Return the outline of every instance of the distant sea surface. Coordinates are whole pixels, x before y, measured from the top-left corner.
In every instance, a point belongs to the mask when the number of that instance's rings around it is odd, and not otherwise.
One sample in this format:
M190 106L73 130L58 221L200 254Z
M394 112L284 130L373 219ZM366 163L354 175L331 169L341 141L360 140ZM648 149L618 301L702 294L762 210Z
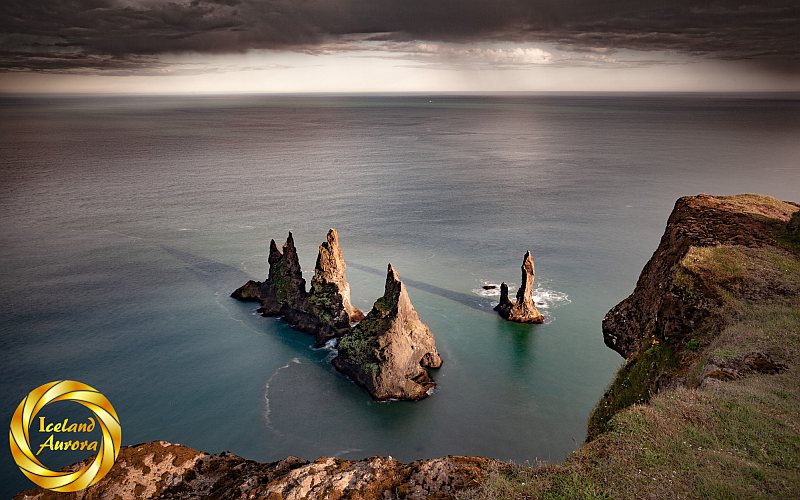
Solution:
M225 450L265 462L291 454L311 459L323 455L353 459L381 454L404 460L453 454L482 455L518 461L560 461L584 441L587 417L623 360L602 341L601 321L605 313L632 290L640 270L655 249L676 198L688 194L759 192L800 202L800 101L789 98L732 96L581 96L396 96L0 97L0 423L7 425L18 402L34 387L56 379L75 379L96 387L108 397L121 416L124 444L163 439L212 452ZM244 280L266 278L269 238L281 244L292 230L309 282L318 246L330 226L340 231L354 303L366 312L382 293L387 262L395 265L420 316L434 332L445 365L433 374L439 389L425 401L377 403L329 366L330 350L311 348L312 338L227 297ZM491 311L496 292L483 290L484 284L519 283L522 256L530 248L536 257L537 299L549 320L545 325L529 326L506 323ZM8 449L0 453L2 497L30 485L13 464Z

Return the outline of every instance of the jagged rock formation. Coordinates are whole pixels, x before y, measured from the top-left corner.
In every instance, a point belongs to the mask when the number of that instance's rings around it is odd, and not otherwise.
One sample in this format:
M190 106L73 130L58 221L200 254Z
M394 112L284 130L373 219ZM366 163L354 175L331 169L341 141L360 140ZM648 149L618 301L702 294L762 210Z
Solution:
M494 309L504 318L510 321L522 323L544 323L544 317L535 306L532 298L532 294L534 286L535 270L532 254L529 249L525 254L521 268L522 271L521 284L516 294L516 302L512 303L508 296L508 287L505 282L501 284L501 295L499 304Z
M326 240L320 247L311 290L307 292L292 234L288 236L281 253L273 239L270 243L268 279L263 282L249 281L232 293L232 297L239 300L260 302L261 306L258 311L265 316L282 316L292 327L315 335L316 343L320 345L332 338L343 335L350 330L350 324L363 318L363 313L350 304L350 292L345 273L346 268L336 230L331 228Z
M320 245L310 292L309 299L313 314L318 318L320 325L320 330L317 335L318 341L340 336L349 332L351 323L361 321L364 317L363 312L353 306L350 299L350 287L346 277L346 266L339 243L338 232L332 228L328 232L326 241Z
M282 316L293 328L310 333L315 334L320 331L320 323L317 317L313 314L293 237L290 232L281 252L277 247L274 239L270 241L269 264L269 272L267 280L263 282L248 281L245 285L234 291L231 296L239 300L260 302L261 306L257 311L266 316Z
M332 362L337 369L368 390L373 397L378 400L397 399L419 400L427 396L435 385L425 368L438 368L443 363L436 349L434 337L428 328L419 318L395 269L389 263L384 295L378 299L366 317L338 342L338 356Z
M260 463L244 459L229 452L211 455L180 445L163 442L152 442L123 448L115 465L104 479L88 489L73 493L58 493L37 488L19 493L14 500L88 500L111 499L124 500L143 499L208 499L223 500L246 499L271 499L298 500L312 498L408 499L455 498L456 491L476 486L482 481L493 461L478 457L450 457L417 461L405 464L389 458L377 457L354 461L323 457L313 462L293 457L270 463ZM83 463L71 467L82 467Z

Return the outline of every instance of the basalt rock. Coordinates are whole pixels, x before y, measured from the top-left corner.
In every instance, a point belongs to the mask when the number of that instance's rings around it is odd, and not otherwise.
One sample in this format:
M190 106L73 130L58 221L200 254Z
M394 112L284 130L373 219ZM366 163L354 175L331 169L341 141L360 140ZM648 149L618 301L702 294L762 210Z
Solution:
M436 349L434 337L426 325L422 322L410 301L407 292L391 263L388 267L384 296L378 299L366 317L338 342L338 356L332 361L335 368L369 391L376 400L400 399L418 400L427 396L435 385L425 368L440 368L442 361Z
M308 298L311 308L311 313L318 318L320 324L317 339L318 343L343 335L349 331L352 323L360 321L364 318L363 312L353 306L350 299L350 287L346 277L346 265L343 258L337 231L332 228L327 235L327 240L320 245L310 292Z
M532 298L532 294L534 285L535 271L533 259L531 252L527 251L524 257L522 267L521 285L517 291L516 296L516 302L512 303L508 296L508 286L504 283L501 284L501 292L500 303L494 308L502 317L510 321L522 323L544 323L544 317L535 306Z
M306 292L306 286L292 234L290 232L281 252L273 239L270 243L268 278L263 282L249 281L230 295L235 299L260 302L261 306L258 310L263 316L282 316L293 328L313 334L319 346L334 337L341 336L349 331L351 322L357 321L363 317L363 313L351 305L349 287L345 273L345 265L335 229L330 229L326 242L321 245L310 292Z

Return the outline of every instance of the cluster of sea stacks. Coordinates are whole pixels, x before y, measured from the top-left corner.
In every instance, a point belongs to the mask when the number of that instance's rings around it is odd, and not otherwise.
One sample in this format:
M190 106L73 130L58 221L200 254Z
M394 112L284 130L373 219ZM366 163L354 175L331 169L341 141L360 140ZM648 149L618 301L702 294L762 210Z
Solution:
M338 339L338 354L333 360L334 367L368 390L376 400L400 399L418 400L428 396L435 385L425 368L439 368L442 362L435 345L435 339L426 325L419 318L395 269L389 263L384 295L376 301L371 311L366 315L351 304L349 283L346 278L346 266L339 243L338 233L332 228L320 246L310 290L307 292L292 234L288 236L281 253L273 239L270 243L268 278L263 282L249 281L232 293L232 297L242 301L260 302L259 312L265 316L281 316L294 328L314 335L317 345L321 345L333 339Z
M516 294L516 301L512 303L509 297L508 286L504 281L501 285L501 295L499 303L494 309L504 318L510 321L522 323L535 323L540 324L544 322L544 317L535 306L532 298L532 294L534 286L535 270L532 254L529 249L525 254L521 268L522 272L521 284Z

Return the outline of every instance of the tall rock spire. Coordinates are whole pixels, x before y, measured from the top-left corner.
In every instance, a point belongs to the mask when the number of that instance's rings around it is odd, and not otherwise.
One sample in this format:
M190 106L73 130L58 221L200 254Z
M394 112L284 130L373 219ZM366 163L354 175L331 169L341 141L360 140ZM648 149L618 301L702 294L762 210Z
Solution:
M512 304L508 297L508 287L504 282L501 286L501 296L500 303L494 308L502 317L510 321L525 323L544 323L544 317L535 306L532 297L534 287L535 271L533 257L529 249L525 254L521 268L522 273L521 280L521 284L516 294L516 302Z
M338 347L338 355L332 362L337 369L368 390L373 397L379 400L396 399L418 400L426 397L435 385L425 368L438 368L443 364L435 345L435 339L427 326L421 321L408 296L406 289L393 266L389 263L384 295L377 300L365 318L340 340Z
M350 299L350 287L346 277L346 265L344 261L337 231L331 228L327 234L326 241L320 245L313 278L309 295L310 312L320 320L320 330L317 334L317 343L323 343L331 338L345 334L349 331L351 323L364 319L364 314L352 305Z

